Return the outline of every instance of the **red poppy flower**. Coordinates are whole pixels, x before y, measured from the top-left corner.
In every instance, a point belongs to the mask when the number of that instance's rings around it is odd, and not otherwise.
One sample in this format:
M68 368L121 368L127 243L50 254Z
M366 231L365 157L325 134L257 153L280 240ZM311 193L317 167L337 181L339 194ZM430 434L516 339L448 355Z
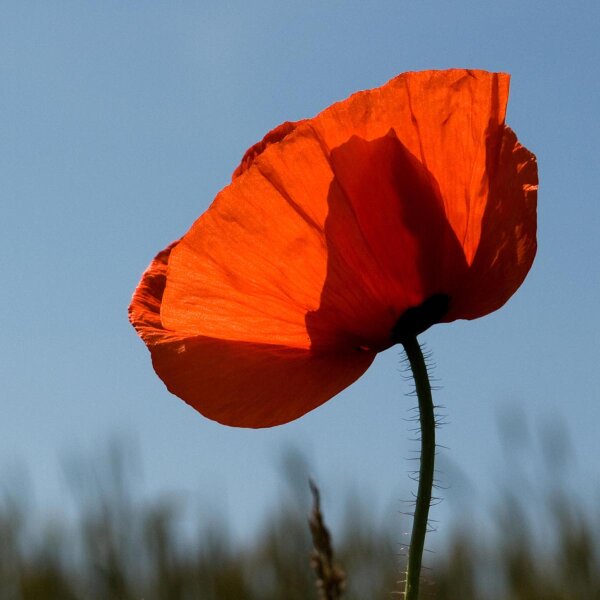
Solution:
M380 88L357 93L308 120L280 125L246 153L231 182L183 237L156 256L141 280L130 306L130 320L151 351L154 368L169 390L211 419L235 426L264 427L288 422L317 407L359 378L380 351L439 322L477 318L500 308L523 282L536 252L536 211L537 171L535 159L504 123L510 76L479 71L453 70L401 74Z

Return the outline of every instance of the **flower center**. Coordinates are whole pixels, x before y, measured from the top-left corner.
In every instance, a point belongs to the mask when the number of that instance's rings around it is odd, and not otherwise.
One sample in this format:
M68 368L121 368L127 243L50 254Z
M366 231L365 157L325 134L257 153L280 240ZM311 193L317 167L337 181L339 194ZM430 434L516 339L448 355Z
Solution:
M403 343L409 339L413 339L431 326L441 321L448 311L450 304L450 297L446 294L439 293L431 296L418 305L407 309L398 319L392 330L391 338L394 343Z

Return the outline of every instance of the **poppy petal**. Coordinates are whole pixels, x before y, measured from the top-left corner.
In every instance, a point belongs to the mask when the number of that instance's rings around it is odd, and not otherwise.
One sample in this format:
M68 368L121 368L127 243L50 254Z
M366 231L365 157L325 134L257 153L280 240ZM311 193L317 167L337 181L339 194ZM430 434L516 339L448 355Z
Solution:
M167 283L161 306L161 320L166 329L220 339L269 344L308 349L312 345L305 326L305 314L319 307L321 291L327 270L327 247L323 232L327 211L327 192L333 176L329 162L311 131L298 129L283 141L268 148L252 166L221 191L207 212L201 216L173 250L169 260Z
M491 172L502 144L509 76L478 71L453 70L403 74L379 89L359 93L325 110L314 119L280 125L249 151L231 181L175 248L169 262L169 275L161 307L161 319L166 329L218 339L317 349L353 346L382 349L390 345L393 326L403 312L436 294L447 294L466 285L465 272L472 263L480 242L482 221L490 193ZM461 303L451 299L451 318L462 318Z
M166 281L168 260L176 243L158 254L144 275L130 305L130 319L150 349L155 370L170 391L183 399L205 416L228 425L248 427L266 427L281 424L295 419L318 406L352 383L364 373L374 359L375 352L350 350L331 354L317 354L309 350L265 344L248 343L197 336L186 336L164 329L160 317L160 307Z
M520 144L512 130L505 126L499 151L488 169L490 176L489 192L484 214L481 221L481 235L476 254L464 280L459 280L451 293L453 304L445 320L451 320L456 318L473 319L490 313L501 307L518 289L531 267L537 250L536 233L536 215L538 182L536 157Z
M463 247L467 263L471 264L479 242L480 223L485 207L488 189L487 172L488 159L487 148L501 141L508 95L509 75L475 70L452 69L444 71L413 72L401 74L382 87L354 94L346 100L333 105L310 121L329 148L335 148L354 136L369 140L382 137L392 128L407 150L421 162L438 184L446 211L446 217Z
M350 351L327 355L314 353L308 350L262 344L235 342L199 336L194 338L159 345L151 349L154 368L169 390L207 417L230 426L259 428L279 425L296 419L319 406L350 385L364 373L374 360L375 352Z
M255 144L246 151L239 165L231 176L233 180L247 170L253 163L256 158L265 151L267 147L283 140L288 135L295 130L302 121L292 122L287 121L279 125L264 136L263 139Z
M288 422L322 403L361 376L379 351L440 321L479 317L498 308L514 293L530 268L535 252L537 170L534 156L521 146L504 122L510 76L471 70L452 70L402 74L378 89L360 92L307 120L281 124L248 150L227 186L181 240L160 253L142 278L130 308L130 319L150 348L155 369L170 390L209 417L228 424L258 427Z
M335 176L328 198L329 207L325 230L328 252L328 269L318 311L307 315L307 325L312 340L321 338L326 327L335 337L345 332L348 345L355 339L363 346L381 350L393 344L392 333L395 323L404 312L447 288L447 281L463 276L466 266L462 250L445 217L444 208L437 184L418 160L408 152L392 130L384 137L369 141L354 137L330 152L330 159Z
M327 149L310 124L301 124L281 142L265 150L252 165L219 194L215 202L182 239L170 256L167 283L161 307L162 324L168 329L213 338L320 350L365 347L380 350L392 344L392 329L403 311L444 290L446 280L460 276L466 267L462 250L445 216L444 207L437 185L423 165L405 149L393 130L381 138L367 142L355 136L337 148Z

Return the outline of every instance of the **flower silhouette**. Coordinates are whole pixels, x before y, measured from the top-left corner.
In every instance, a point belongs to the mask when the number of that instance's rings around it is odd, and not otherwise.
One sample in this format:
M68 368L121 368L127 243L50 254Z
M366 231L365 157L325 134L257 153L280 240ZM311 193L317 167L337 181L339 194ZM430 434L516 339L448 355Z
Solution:
M501 307L523 282L536 253L536 214L537 170L535 158L504 123L510 76L469 70L404 73L379 88L354 94L311 119L280 125L247 151L229 184L182 238L158 254L144 274L130 305L130 320L151 351L154 368L169 390L211 419L234 426L267 427L291 421L325 402L363 374L379 351L417 335L435 323L481 317Z

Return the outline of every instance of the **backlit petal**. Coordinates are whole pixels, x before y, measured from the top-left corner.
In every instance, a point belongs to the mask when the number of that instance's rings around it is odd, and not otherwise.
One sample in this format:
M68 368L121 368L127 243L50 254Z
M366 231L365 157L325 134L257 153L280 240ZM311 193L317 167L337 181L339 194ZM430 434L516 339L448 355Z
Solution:
M480 241L473 262L464 280L457 280L455 287L448 290L454 300L446 320L452 320L456 318L473 319L487 314L500 308L520 286L532 265L537 250L536 233L536 215L538 182L536 157L519 143L513 131L506 127L503 132L502 142L496 156L491 156L488 168L490 187L485 210L482 220Z
M174 244L159 254L144 274L130 305L130 319L150 349L154 368L169 390L209 418L230 425L248 427L265 427L281 424L297 418L326 401L360 377L372 362L375 353L353 349L329 354L318 354L306 349L216 339L202 336L189 336L166 330L160 321L160 308L166 280L167 266Z
M170 389L208 417L230 424L257 427L286 422L314 408L354 381L370 364L376 352L420 332L435 322L482 316L500 307L518 288L532 264L536 248L536 209L537 169L534 156L520 145L504 123L510 76L469 69L402 74L378 89L360 92L328 108L312 119L282 123L247 151L228 185L179 242L159 254L141 280L130 309L130 319L151 350L155 369Z
M383 136L392 128L407 150L419 160L439 185L448 220L464 250L467 263L471 264L479 242L480 223L485 207L488 188L487 168L488 148L496 146L501 141L509 84L509 76L501 73L456 69L456 70L403 73L380 88L357 93L345 101L334 104L312 120L312 124L329 147L334 149L354 135L369 141Z

